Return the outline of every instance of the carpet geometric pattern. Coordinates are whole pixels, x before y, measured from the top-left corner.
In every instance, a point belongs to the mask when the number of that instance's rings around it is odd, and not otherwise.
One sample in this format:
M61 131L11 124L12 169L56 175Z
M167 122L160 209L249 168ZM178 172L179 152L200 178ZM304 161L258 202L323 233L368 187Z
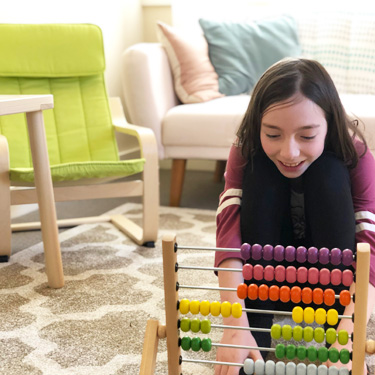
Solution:
M65 277L65 286L61 289L51 289L47 286L44 266L43 245L38 244L13 255L8 263L0 263L0 375L24 374L33 375L49 374L58 375L135 375L139 373L144 335L147 319L152 318L165 323L162 265L161 238L165 233L175 233L180 245L215 246L215 212L207 210L161 207L159 239L155 248L144 248L136 245L109 223L82 225L59 234ZM180 270L179 275L180 284L217 286L217 277L210 271L188 271ZM187 250L178 255L178 261L187 265L213 265L214 253L209 251ZM165 340L160 340L157 360L156 375L167 375L167 354ZM183 367L183 375L201 374L213 375L212 365L185 363ZM135 221L140 221L141 213L139 204L128 203L108 213L124 213ZM182 290L179 298L203 299L196 290ZM212 351L203 355L195 353L182 353L186 357L214 359L216 354ZM203 292L205 300L219 300L218 291ZM219 342L222 332L214 329L210 335L213 342ZM372 318L369 325L369 338L375 338L375 322ZM220 324L220 319L216 318L213 322ZM373 364L373 360L369 358L368 363Z

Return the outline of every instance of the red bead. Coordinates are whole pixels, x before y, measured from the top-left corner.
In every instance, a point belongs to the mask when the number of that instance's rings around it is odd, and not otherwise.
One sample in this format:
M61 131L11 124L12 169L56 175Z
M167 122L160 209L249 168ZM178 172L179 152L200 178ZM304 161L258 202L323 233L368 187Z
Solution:
M258 264L253 267L253 275L254 279L260 281L258 280L263 280L264 274L263 266L259 264Z
M320 274L319 279L320 284L324 285L328 285L330 282L330 272L327 268L323 268L320 270Z
M261 284L258 289L259 299L263 301L266 301L269 297L269 287L265 284Z
M248 294L248 288L246 284L244 283L240 284L239 284L237 288L237 294L238 298L243 299L247 298Z
M248 287L248 298L252 300L256 300L258 297L258 286L255 284L250 284Z
M295 267L293 266L288 266L286 269L286 281L289 283L294 284L296 282L297 278L297 272Z
M280 290L279 286L275 285L273 285L269 287L269 299L273 301L278 301L280 297Z
M353 282L354 278L353 273L351 270L344 270L342 274L342 282L344 286L350 286Z
M317 268L313 267L310 267L308 271L308 282L311 284L317 284L319 281L319 270Z
M348 290L344 290L340 292L340 304L344 306L345 306L349 305L352 299L351 298L350 292Z
M324 291L324 302L327 306L331 306L334 305L335 301L335 293L333 289L329 289L329 288Z
M274 267L270 265L267 265L264 269L264 278L266 281L270 281L274 280Z
M323 291L321 288L315 288L313 291L313 302L318 305L322 304L324 296Z
M251 280L253 277L253 266L249 264L245 264L243 267L242 273L245 280Z
M277 265L275 269L275 280L279 282L284 282L285 280L285 267L281 265Z
M308 287L304 287L302 290L302 302L306 304L311 304L313 300L313 293L312 289Z
M293 286L291 289L291 301L295 303L300 303L301 301L301 288L297 286Z
M283 302L289 302L290 300L290 289L289 287L284 285L280 289L280 300Z
M342 271L339 269L333 269L331 272L331 281L332 285L336 285L336 286L341 284L342 280Z
M297 271L297 281L300 283L306 283L308 278L308 271L306 267L299 267Z

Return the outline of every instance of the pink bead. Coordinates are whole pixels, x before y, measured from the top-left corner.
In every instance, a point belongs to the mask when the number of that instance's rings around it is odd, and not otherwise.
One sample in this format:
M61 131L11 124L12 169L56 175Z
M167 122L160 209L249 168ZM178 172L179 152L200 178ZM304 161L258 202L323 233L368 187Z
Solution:
M313 267L310 267L308 271L308 282L311 284L317 284L319 281L319 270L317 268Z
M297 281L300 283L306 283L308 278L308 271L306 267L299 267L297 271Z
M264 278L266 281L270 281L274 280L274 275L275 271L273 266L269 265L265 267L264 272Z
M341 284L342 280L342 271L339 269L333 269L331 272L331 283L336 286Z
M263 280L264 274L263 266L258 264L253 267L253 275L254 279L259 280Z
M342 274L342 282L344 286L349 286L353 283L354 275L353 277L353 272L350 270L344 270Z
M245 264L243 267L243 269L242 273L245 280L251 280L253 277L253 266L249 264Z
M330 271L326 268L322 268L320 271L319 280L320 284L324 285L328 285L330 282Z
M285 280L285 267L280 265L277 265L275 269L275 280L279 282L284 282Z
M286 269L286 281L289 283L295 283L297 278L296 274L297 272L295 267L293 266L288 266Z

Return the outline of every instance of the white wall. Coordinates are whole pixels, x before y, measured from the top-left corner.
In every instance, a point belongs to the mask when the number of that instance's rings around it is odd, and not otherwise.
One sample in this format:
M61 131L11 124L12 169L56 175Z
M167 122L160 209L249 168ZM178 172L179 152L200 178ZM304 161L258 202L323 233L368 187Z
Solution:
M141 0L108 0L104 1L86 0L1 0L0 23L92 23L97 25L102 29L104 41L107 68L106 71L106 79L109 95L123 97L120 76L120 60L122 52L129 46L143 40L142 15Z

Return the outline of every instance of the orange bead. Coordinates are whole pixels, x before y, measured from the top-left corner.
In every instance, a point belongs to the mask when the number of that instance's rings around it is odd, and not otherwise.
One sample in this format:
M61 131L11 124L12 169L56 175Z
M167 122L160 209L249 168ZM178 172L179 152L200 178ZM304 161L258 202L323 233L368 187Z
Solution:
M306 304L311 304L313 300L313 293L312 289L308 287L304 287L302 290L302 302Z
M248 298L252 300L256 300L258 297L258 286L255 284L250 284L248 287Z
M335 293L333 289L329 289L329 288L324 291L324 302L327 306L331 306L334 305L335 301Z
M324 298L323 290L320 288L315 288L313 291L313 302L318 305L322 304L323 302L323 296Z
M280 294L280 290L279 286L275 285L272 285L269 289L269 299L272 301L278 301L279 299Z
M265 301L269 298L269 289L268 285L264 284L260 285L258 290L259 298L260 300Z
M298 286L293 286L290 291L291 297L290 297L293 303L300 303L301 301L301 288Z
M238 298L243 299L247 298L248 292L248 288L246 284L244 283L240 284L239 284L237 288L237 294Z
M280 300L283 302L289 302L290 300L290 289L289 287L284 285L280 289Z
M351 295L349 291L348 290L344 290L340 292L340 304L344 306L346 306L350 304L351 300Z

